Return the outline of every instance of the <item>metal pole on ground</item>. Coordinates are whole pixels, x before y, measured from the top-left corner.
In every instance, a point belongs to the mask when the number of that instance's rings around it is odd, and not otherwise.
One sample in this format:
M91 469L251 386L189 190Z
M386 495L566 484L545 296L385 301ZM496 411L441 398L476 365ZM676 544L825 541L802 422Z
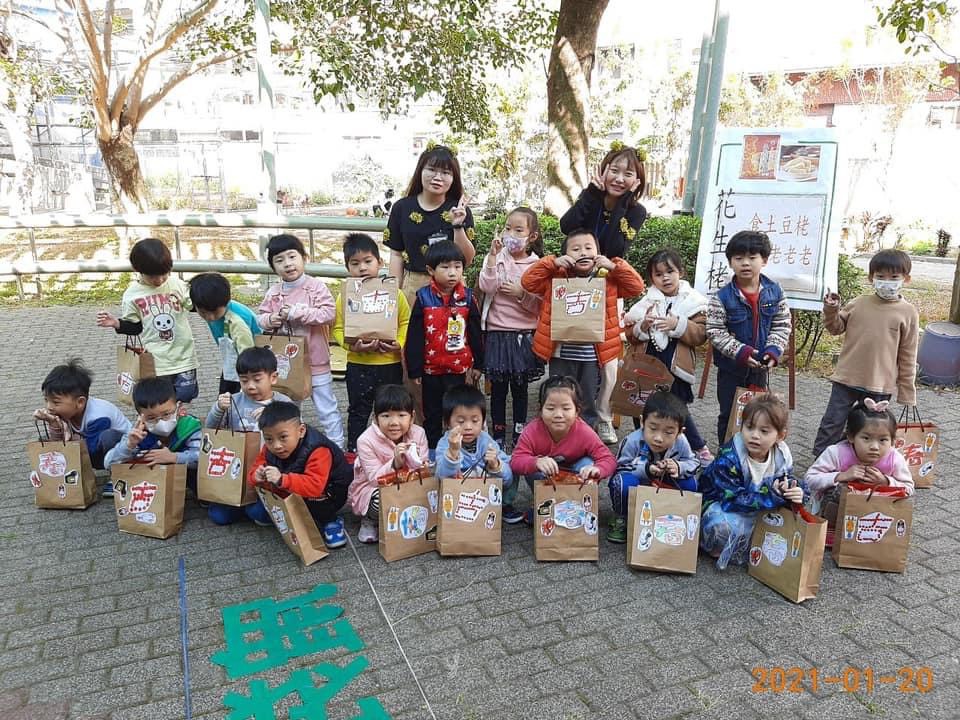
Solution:
M710 70L711 36L705 33L702 39L696 91L693 108L691 134L687 168L685 178L681 210L681 214L689 214L693 212L695 202L703 124L703 113L706 97L707 86Z
M261 181L257 206L258 214L263 217L277 214L277 199L274 128L273 122L274 94L272 83L272 68L269 0L256 0L254 21L255 25L256 53L259 95L258 102L260 125ZM261 232L259 239L261 258L264 257L269 233ZM265 277L261 280L265 288L270 279Z
M703 136L701 145L695 204L695 214L702 218L706 201L706 191L709 184L714 143L723 78L723 72L729 17L726 13L721 13L718 17L711 47L711 63L707 97L704 115Z

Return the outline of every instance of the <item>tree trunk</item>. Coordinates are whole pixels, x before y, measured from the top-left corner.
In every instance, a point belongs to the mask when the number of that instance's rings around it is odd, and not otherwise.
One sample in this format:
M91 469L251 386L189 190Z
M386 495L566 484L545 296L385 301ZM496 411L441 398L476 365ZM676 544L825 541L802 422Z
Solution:
M106 138L98 136L98 142L105 165L116 187L124 211L129 213L146 212L149 208L149 193L141 169L140 162L134 144L135 127L121 120L121 129L119 133Z
M567 210L588 181L587 165L588 145L590 82L594 62L598 26L609 0L561 0L556 33L549 61L547 84L548 124L547 167L547 185L544 202L545 210L558 216Z
M33 191L36 168L36 163L30 136L30 119L32 112L31 89L29 85L23 85L15 88L15 106L19 111L14 111L0 103L0 126L7 128L16 166L9 212L11 216L33 213Z

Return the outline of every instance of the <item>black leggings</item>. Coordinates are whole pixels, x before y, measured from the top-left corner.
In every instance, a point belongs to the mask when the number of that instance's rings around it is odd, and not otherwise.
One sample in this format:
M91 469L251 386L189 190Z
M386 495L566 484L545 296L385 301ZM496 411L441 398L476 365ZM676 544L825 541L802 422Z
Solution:
M514 424L525 424L528 410L528 385L525 381L505 380L491 381L491 415L493 427L493 435L500 438L505 434L506 424L506 402L508 391L511 393L513 402L513 416Z

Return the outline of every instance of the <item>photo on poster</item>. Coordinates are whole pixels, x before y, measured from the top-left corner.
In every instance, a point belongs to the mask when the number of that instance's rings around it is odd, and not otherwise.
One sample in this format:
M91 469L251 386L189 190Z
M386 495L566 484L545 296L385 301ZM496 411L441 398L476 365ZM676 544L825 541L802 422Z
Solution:
M740 179L751 180L776 180L778 152L780 145L780 135L770 134L772 135L745 135L743 141L743 153L740 174Z
M777 180L788 182L813 182L817 180L820 165L821 145L783 145L780 150L779 166L777 172Z

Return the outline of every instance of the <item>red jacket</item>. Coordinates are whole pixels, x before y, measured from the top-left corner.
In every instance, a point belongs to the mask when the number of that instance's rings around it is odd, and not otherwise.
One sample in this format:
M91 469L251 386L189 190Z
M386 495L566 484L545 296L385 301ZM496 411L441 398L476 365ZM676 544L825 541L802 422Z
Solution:
M483 367L483 347L480 312L471 289L465 288L462 282L457 284L449 296L444 296L432 280L429 285L418 290L409 321L405 348L408 376L416 379L424 375L451 375L462 374L474 367Z
M630 298L638 296L645 292L645 285L639 274L623 258L612 258L615 268L606 275L605 340L595 345L599 362L601 366L619 357L621 351L620 326L617 303L618 298ZM524 289L545 298L542 305L539 323L534 335L533 347L535 354L547 363L553 355L555 344L551 339L550 331L552 306L549 297L553 279L571 276L565 269L557 268L555 264L556 257L551 255L543 258L528 269L520 280Z

